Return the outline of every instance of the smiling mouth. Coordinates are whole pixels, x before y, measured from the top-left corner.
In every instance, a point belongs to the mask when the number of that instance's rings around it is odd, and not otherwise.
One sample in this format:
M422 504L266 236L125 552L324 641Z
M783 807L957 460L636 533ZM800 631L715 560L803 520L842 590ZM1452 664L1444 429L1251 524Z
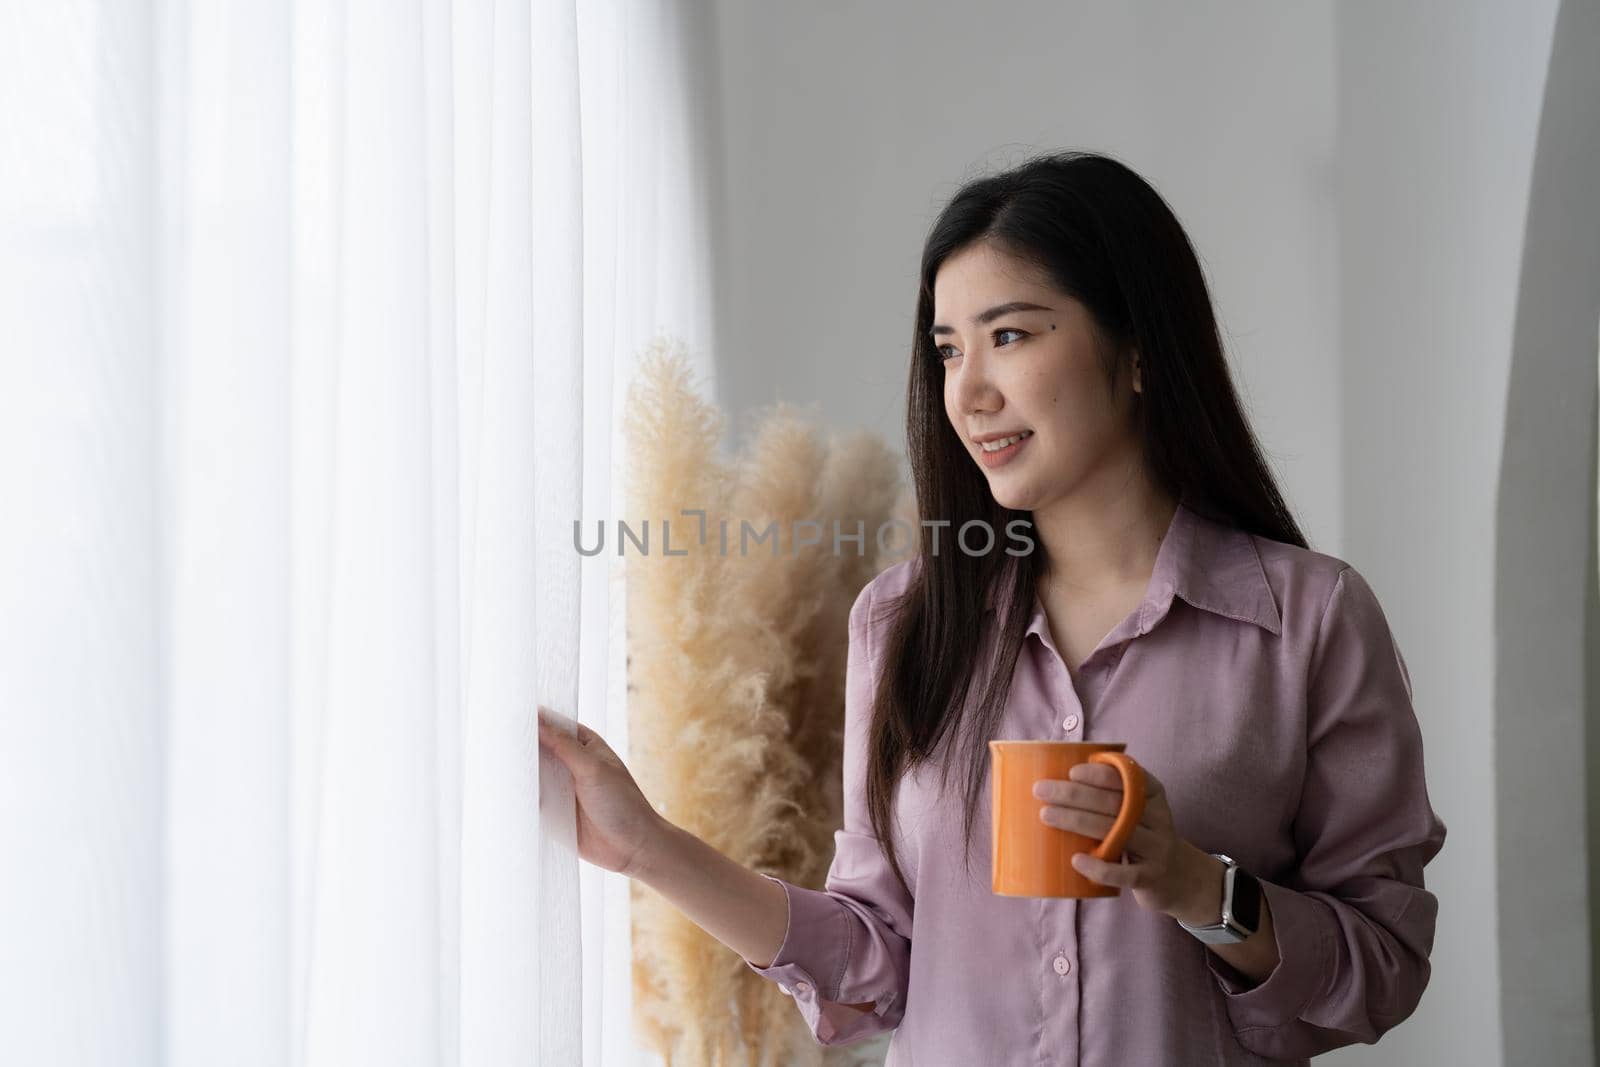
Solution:
M981 443L979 447L983 452L992 453L1001 451L1031 436L1034 431L1027 430L1009 437Z
M1018 453L1026 448L1027 442L1034 436L1030 430L1007 438L981 444L976 458L978 463L986 469L993 469L1009 464Z

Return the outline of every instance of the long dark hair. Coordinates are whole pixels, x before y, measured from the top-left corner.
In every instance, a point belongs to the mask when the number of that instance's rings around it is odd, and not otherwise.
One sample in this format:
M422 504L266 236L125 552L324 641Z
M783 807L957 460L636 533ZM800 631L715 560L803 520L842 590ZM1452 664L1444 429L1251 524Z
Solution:
M922 525L919 564L904 595L896 600L882 645L884 667L874 695L866 787L871 824L898 879L907 886L890 834L893 792L904 771L937 759L942 790L957 759L967 767L964 833L969 865L973 826L987 772L988 742L998 726L1030 615L1044 554L949 551L949 536L967 520L984 520L994 532L1032 514L998 505L945 414L942 369L932 337L934 280L946 258L981 241L1042 270L1052 284L1085 306L1103 343L1103 371L1111 387L1128 371L1133 350L1140 354L1141 384L1134 410L1147 474L1195 513L1276 541L1308 547L1274 480L1234 390L1201 266L1181 225L1161 196L1133 170L1108 156L1076 151L1047 154L961 186L936 220L923 250L907 398L907 449ZM988 680L976 705L969 705L985 631L983 611L992 590L1000 592ZM949 520L943 549L934 553L932 520Z

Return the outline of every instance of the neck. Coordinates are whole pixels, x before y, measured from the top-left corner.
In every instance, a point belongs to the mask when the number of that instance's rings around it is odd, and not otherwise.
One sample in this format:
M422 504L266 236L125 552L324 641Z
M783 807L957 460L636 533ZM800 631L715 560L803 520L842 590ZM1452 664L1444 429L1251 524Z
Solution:
M1122 585L1146 583L1152 573L1159 548L1177 507L1177 498L1151 484L1143 475L1142 466L1132 476L1105 487L1089 485L1032 513L1035 529L1046 556L1042 580L1046 586L1086 594L1107 591Z

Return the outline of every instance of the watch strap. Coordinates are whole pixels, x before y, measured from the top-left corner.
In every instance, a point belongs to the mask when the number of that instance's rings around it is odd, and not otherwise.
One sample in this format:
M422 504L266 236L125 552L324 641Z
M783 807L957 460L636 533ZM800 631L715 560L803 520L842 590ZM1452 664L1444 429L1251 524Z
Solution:
M1241 873L1245 881L1250 879L1248 872L1242 872L1235 860L1220 852L1207 853L1227 864L1224 873L1223 888L1218 921L1204 926L1192 926L1179 919L1179 925L1202 942L1211 944L1236 943L1245 940L1255 932L1239 923L1235 917L1233 905L1237 886L1241 883Z

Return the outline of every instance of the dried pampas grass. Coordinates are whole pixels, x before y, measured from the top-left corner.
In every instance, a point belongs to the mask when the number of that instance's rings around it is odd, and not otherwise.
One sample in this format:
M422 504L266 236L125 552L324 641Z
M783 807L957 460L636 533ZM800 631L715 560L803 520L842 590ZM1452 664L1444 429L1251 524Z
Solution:
M820 890L832 857L833 832L841 825L841 756L848 611L860 588L880 570L915 550L915 539L905 527L886 535L891 552L879 552L875 531L892 516L916 524L910 492L901 490L900 459L869 433L827 438L783 404L767 412L741 456L718 458L726 420L695 393L681 346L658 339L642 357L625 412L630 527L650 529L647 553L627 544L630 767L644 792L670 820L749 868ZM668 1065L827 1065L854 1062L856 1051L817 1046L792 1000L653 891L635 881L632 886L636 1029ZM839 552L833 551L834 520L839 521ZM814 535L819 544L795 546Z

